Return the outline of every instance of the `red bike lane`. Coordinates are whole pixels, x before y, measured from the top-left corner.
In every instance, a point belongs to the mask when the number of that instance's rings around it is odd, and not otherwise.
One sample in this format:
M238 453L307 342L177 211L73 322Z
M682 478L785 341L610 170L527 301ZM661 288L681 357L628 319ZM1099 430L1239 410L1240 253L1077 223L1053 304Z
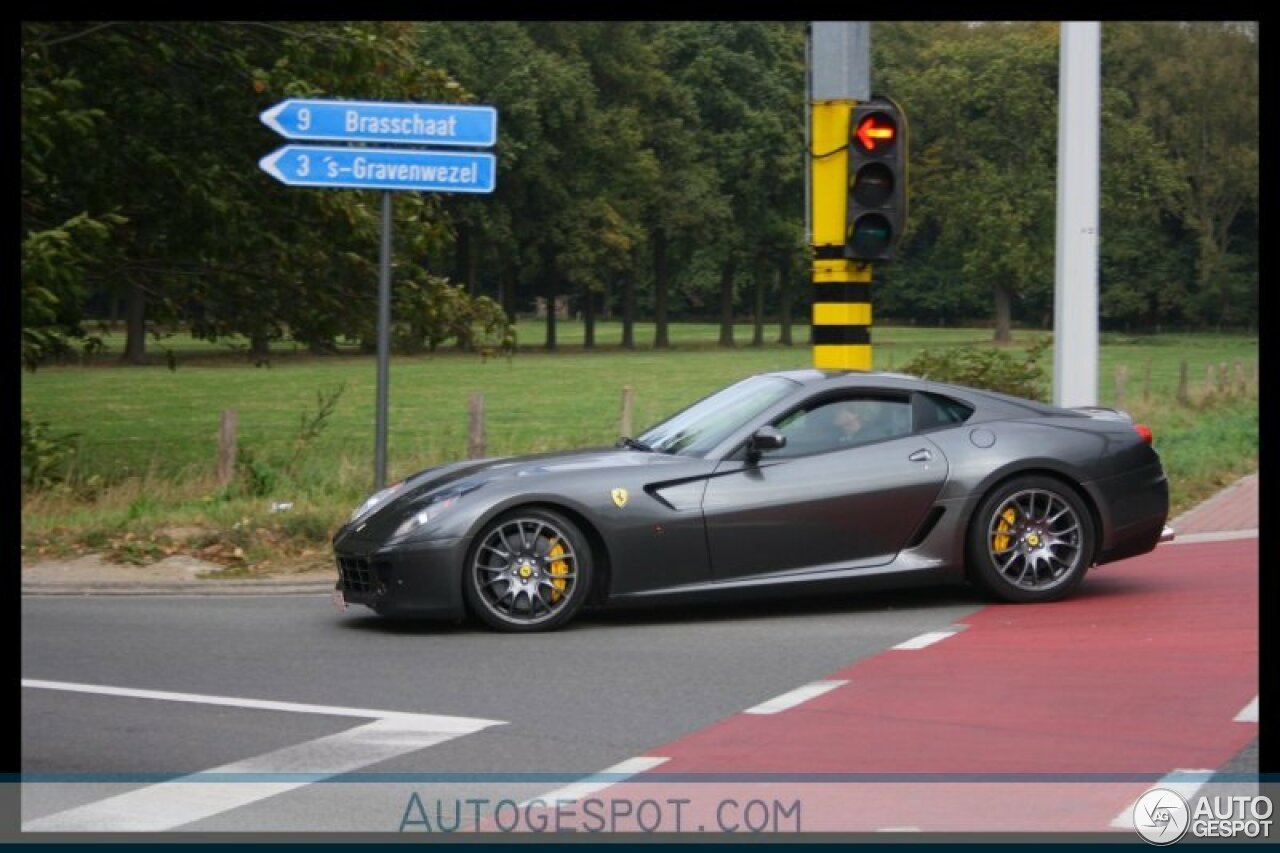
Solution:
M1165 545L1147 555L1095 569L1072 598L1047 605L996 605L977 611L957 633L919 649L887 651L826 676L845 683L778 713L740 713L645 753L668 760L597 795L612 801L657 801L661 808L661 831L789 830L837 832L917 829L923 831L1096 831L1124 829L1124 810L1159 779L1178 770L1211 770L1222 766L1257 735L1256 718L1235 719L1258 695L1258 540L1252 539Z

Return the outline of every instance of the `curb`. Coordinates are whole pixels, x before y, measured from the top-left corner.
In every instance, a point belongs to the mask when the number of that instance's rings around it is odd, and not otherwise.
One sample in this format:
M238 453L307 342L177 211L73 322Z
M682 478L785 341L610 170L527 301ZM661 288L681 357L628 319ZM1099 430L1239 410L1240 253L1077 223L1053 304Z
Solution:
M149 581L108 581L75 583L23 582L21 589L22 596L174 596L283 595L328 594L333 591L336 580L336 570L334 577L304 581L281 579L240 580L170 581L159 582Z

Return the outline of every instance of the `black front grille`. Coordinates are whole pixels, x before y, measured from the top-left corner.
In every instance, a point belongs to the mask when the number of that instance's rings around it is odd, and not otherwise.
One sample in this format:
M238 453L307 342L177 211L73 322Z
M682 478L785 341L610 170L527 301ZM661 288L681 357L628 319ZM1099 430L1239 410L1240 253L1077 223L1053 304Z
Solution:
M343 590L347 592L364 593L370 593L374 591L376 578L368 560L364 558L338 555L337 559L340 583Z

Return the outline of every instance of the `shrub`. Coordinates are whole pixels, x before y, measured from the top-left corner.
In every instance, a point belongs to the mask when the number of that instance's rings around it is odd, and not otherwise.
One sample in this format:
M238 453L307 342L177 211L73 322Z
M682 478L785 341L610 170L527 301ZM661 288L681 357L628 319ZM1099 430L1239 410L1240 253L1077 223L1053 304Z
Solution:
M21 450L22 480L24 487L31 489L44 489L64 480L68 475L72 458L76 452L79 433L67 433L55 435L47 421L33 421L24 415L21 421Z
M984 346L968 346L939 349L927 349L903 366L902 371L923 378L990 390L1039 401L1048 401L1048 391L1045 373L1039 362L1041 357L1052 341L1050 337L1039 339L1022 353Z

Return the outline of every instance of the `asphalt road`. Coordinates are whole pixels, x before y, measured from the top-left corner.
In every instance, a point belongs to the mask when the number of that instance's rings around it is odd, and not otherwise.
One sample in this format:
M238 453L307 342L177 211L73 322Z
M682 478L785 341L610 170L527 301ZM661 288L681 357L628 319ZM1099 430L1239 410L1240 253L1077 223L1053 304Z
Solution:
M37 781L24 787L23 820L27 830L50 831L103 827L193 831L396 831L407 818L437 821L412 809L415 794L426 804L472 798L525 800L609 768L920 635L957 625L984 603L964 588L862 594L848 598L586 613L561 632L520 637L495 634L478 626L384 621L358 607L339 614L324 596L89 598L28 598L23 600L22 710L23 772ZM187 804L192 784L165 786L167 774L221 773L203 786L204 806ZM159 815L155 824L135 827L129 815ZM335 780L324 776L339 771L369 775Z

